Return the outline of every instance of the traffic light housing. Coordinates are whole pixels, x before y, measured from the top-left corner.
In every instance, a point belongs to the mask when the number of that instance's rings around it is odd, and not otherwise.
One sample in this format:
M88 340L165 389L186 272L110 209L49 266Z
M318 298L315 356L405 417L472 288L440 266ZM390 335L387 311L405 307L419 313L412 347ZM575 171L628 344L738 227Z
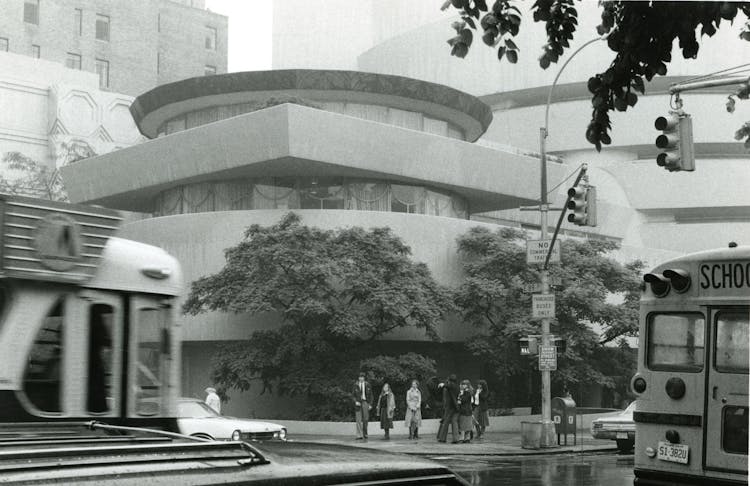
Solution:
M579 185L568 189L568 195L570 199L567 204L567 208L573 211L568 216L568 221L580 226L596 226L596 190L595 186Z
M657 130L664 132L656 138L656 147L662 150L657 156L657 165L671 171L695 171L695 166L692 129L692 119L689 115L681 111L670 111L669 115L658 117L655 121L654 125Z

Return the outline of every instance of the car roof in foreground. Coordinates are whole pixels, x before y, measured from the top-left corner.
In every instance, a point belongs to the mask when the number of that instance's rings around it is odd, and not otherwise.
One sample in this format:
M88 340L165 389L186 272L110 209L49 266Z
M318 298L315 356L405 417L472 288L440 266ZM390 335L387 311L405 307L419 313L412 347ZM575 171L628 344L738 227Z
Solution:
M339 445L296 442L265 443L251 446L240 442L138 441L119 443L92 440L88 442L14 446L10 443L0 443L0 473L4 483L47 484L51 482L108 485L141 485L146 479L149 485L191 484L314 485L343 484L355 485L376 484L443 484L448 485L467 484L442 465L422 459L394 453Z

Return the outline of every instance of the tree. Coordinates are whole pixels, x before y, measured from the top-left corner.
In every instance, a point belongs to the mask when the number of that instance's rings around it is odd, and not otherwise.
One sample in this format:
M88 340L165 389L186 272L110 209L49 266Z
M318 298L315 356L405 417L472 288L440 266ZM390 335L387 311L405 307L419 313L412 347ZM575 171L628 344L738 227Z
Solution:
M603 347L625 336L636 336L638 332L639 274L642 264L637 261L623 265L606 255L618 247L615 243L593 240L582 241L566 240L561 243L562 264L551 267L550 274L562 281L561 289L556 292L556 319L552 332L567 339L567 350L559 360L557 372L553 373L553 387L560 391L565 388L574 389L583 384L599 384L612 389L622 383L603 373L603 369L613 369L610 360L616 350ZM503 385L507 401L503 406L518 405L510 401L528 399L525 391L515 394L521 387L511 385L533 379L530 371L538 365L519 353L518 339L540 332L540 323L531 318L531 295L523 293L524 283L539 282L539 271L525 263L525 233L512 228L502 228L494 232L484 228L474 228L458 239L459 254L463 257L466 278L456 291L456 303L465 320L477 329L477 334L465 344L473 354L485 361ZM595 323L603 328L601 335L594 332L590 323ZM614 303L617 294L623 299L622 303ZM634 372L635 360L628 363Z
M3 155L0 173L0 192L10 194L34 197L58 201L68 201L68 197L58 168L81 160L96 155L94 151L86 142L74 141L69 143L64 142L60 144L61 150L56 163L58 167L52 168L29 157L19 152L8 152Z
M732 22L740 11L750 18L750 2L601 1L601 23L597 28L598 36L607 35L607 45L616 54L607 70L588 79L588 88L592 95L592 117L586 131L586 139L600 151L602 145L611 144L609 113L614 110L625 111L636 104L639 94L645 94L645 80L650 81L656 75L666 76L674 40L678 40L684 59L696 58L700 49L695 33L699 27L701 35L713 36L723 20ZM452 23L457 35L448 40L452 55L462 58L466 56L472 43L477 19L483 32L482 40L489 46L497 49L498 59L516 63L519 55L519 48L512 39L520 31L521 13L512 0L496 0L489 10L486 0L448 0L442 5L444 10L452 6L460 11L462 21ZM532 6L534 22L544 22L548 37L538 62L541 68L546 69L561 58L574 36L578 22L578 13L574 6L574 0L536 0ZM744 145L750 149L750 129L746 123L734 134L737 140L747 137ZM738 37L745 41L750 41L750 21L746 21ZM747 100L750 88L743 84L733 96Z
M399 328L414 327L423 330L430 339L438 340L437 324L452 306L449 292L434 281L426 265L409 260L410 249L387 228L323 230L302 225L298 215L289 213L271 227L249 226L243 241L225 251L226 264L218 273L194 281L183 311L193 315L208 311L216 311L251 314L276 313L282 322L274 329L253 332L248 341L224 346L214 359L214 379L225 388L247 390L255 380L260 382L264 393L277 383L277 393L308 399L308 417L322 419L349 417L352 411L351 384L360 368L368 371L371 381L396 380L390 384L398 390L412 376L434 374L434 362L427 357L411 354L398 357L376 356L383 346L376 341Z

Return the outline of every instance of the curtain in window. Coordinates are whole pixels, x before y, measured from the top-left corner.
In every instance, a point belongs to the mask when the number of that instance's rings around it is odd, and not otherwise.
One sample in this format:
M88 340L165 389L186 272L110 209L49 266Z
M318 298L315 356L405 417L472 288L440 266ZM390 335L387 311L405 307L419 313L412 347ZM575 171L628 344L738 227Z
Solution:
M351 183L348 185L346 209L357 210L386 211L390 211L390 201L388 185L381 183Z

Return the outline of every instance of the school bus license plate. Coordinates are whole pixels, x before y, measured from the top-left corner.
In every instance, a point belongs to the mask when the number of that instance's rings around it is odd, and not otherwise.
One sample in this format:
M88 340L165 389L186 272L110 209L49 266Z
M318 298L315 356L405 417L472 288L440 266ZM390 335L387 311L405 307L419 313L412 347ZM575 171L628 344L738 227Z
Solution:
M681 444L675 444L667 442L662 442L658 442L657 459L665 461L686 464L688 463L689 453L689 446Z

